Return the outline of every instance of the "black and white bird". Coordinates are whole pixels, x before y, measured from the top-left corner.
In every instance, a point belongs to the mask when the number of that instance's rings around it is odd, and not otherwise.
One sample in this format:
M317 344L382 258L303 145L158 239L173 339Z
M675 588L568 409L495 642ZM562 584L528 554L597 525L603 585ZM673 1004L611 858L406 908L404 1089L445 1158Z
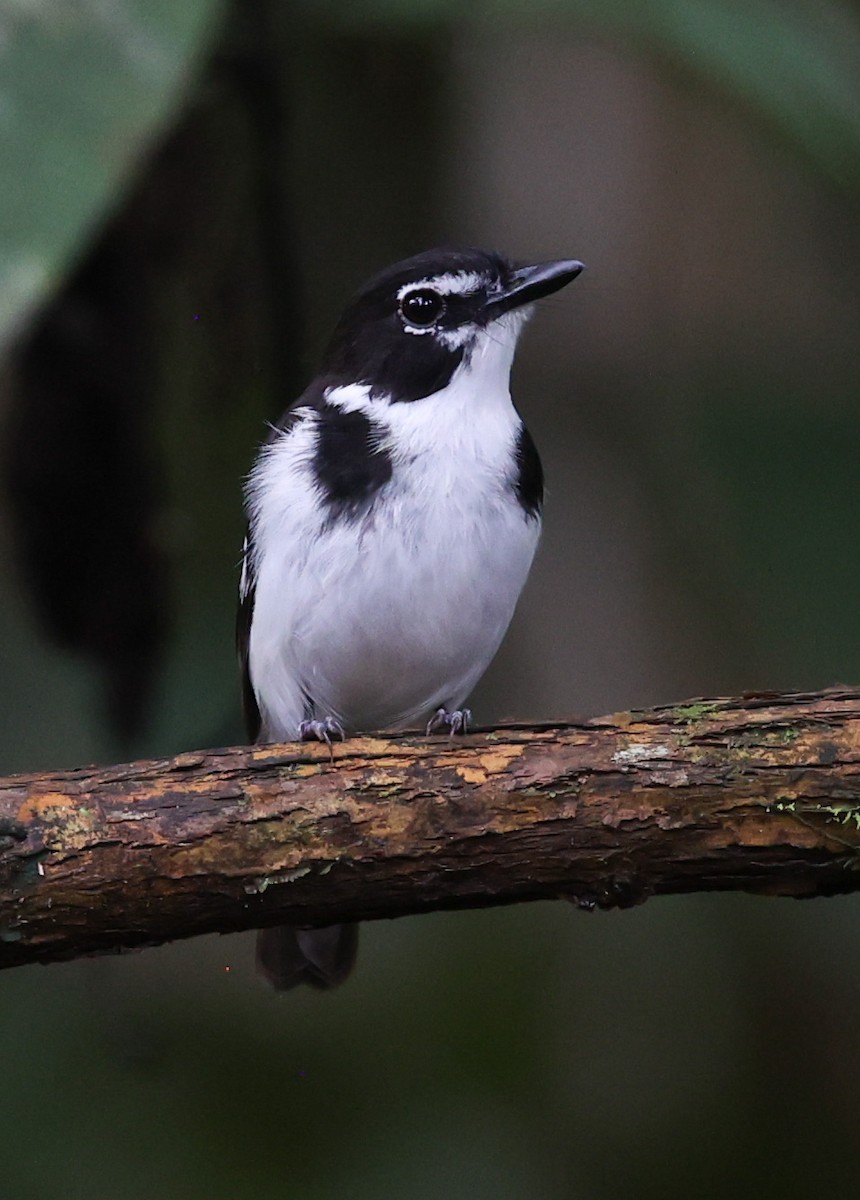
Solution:
M470 716L463 703L490 663L507 629L539 543L544 476L536 448L510 397L509 380L516 344L533 302L562 288L584 269L573 259L517 267L494 252L445 248L421 254L378 273L349 303L334 330L317 377L269 435L249 476L246 491L248 534L244 549L237 637L249 737L260 742L317 739L330 743L357 732L400 729L427 721L427 731L465 732ZM354 925L321 930L269 929L258 935L258 965L276 987L284 989L304 981L323 988L339 983L352 967L357 943Z

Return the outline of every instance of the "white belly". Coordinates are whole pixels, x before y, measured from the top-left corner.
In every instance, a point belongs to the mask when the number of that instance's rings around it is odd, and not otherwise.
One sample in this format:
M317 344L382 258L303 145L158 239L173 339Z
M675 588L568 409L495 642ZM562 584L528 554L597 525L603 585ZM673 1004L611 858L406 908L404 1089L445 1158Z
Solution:
M262 712L265 737L294 738L311 702L314 716L337 716L348 730L391 728L409 724L438 707L459 707L490 662L508 626L536 549L539 528L510 498L468 515L454 502L418 512L410 504L379 506L359 522L321 530L299 573L295 569L295 555L288 551L279 563L269 555L257 581L251 651L251 674Z

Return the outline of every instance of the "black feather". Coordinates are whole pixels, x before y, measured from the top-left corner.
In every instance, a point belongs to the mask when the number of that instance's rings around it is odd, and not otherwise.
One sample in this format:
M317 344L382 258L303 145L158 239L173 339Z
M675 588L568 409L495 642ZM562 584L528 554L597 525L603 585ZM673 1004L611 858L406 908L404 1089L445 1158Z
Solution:
M539 516L542 508L544 492L544 478L542 464L536 447L526 427L522 424L518 436L515 451L515 473L514 486L518 500L527 515L535 518Z
M354 517L364 512L379 490L392 478L392 464L390 456L379 444L382 433L378 425L361 411L343 411L332 405L322 404L318 411L317 444L314 460L314 472L332 517Z

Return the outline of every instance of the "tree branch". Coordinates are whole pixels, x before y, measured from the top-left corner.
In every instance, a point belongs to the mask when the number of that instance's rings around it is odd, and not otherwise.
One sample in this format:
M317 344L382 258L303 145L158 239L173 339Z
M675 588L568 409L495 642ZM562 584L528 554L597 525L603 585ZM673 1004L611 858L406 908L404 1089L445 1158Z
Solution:
M798 897L860 890L860 690L832 689L823 693L696 702L563 725L512 725L457 741L400 736L354 739L335 747L333 763L323 745L244 747L187 753L170 759L0 779L0 967L49 961L200 934L282 923L310 925L565 896L585 908L632 905L654 894L733 889Z

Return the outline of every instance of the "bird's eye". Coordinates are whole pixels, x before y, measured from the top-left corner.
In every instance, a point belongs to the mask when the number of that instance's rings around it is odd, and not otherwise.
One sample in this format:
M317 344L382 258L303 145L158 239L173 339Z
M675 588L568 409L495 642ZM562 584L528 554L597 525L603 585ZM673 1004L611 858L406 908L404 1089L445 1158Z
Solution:
M427 288L412 291L403 297L400 304L400 313L409 325L419 328L428 328L439 320L445 309L444 299L434 290Z

